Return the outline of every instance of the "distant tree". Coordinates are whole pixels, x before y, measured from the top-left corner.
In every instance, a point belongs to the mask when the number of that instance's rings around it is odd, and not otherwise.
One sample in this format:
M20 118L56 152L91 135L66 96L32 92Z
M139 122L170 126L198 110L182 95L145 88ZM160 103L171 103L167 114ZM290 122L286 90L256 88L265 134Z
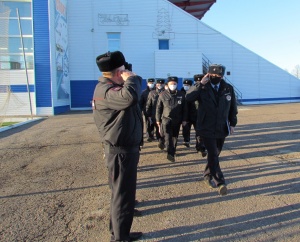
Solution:
M291 74L295 76L299 79L300 79L300 65L299 64L295 66L291 73Z

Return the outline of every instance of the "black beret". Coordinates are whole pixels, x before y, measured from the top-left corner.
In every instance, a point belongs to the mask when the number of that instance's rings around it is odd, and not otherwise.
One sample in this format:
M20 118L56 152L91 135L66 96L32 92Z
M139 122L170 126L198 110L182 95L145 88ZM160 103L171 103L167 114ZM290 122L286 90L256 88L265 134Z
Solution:
M188 79L185 79L183 82L183 84L192 85L193 84L192 80Z
M209 68L208 73L211 74L216 74L220 76L224 76L225 70L225 66L218 64L213 64L209 66Z
M98 67L101 72L109 72L125 64L125 58L121 51L116 51L114 52L108 52L104 54L100 55L96 58L96 63Z
M204 76L204 74L195 74L194 77L194 81L197 82L197 81L201 81Z
M172 77L168 77L167 80L168 82L173 81L178 83L178 77L174 76L170 76Z
M155 79L153 78L148 78L147 81L147 83L151 82L151 83L155 82Z
M159 78L157 80L156 78L156 83L160 84L164 84L165 83L165 79Z

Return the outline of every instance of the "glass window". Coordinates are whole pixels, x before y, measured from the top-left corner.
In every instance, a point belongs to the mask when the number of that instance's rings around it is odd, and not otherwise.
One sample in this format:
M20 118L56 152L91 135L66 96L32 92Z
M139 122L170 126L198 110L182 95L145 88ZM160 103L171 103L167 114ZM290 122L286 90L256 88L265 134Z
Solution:
M12 69L24 69L25 65L22 46L21 42L19 26L18 18L16 9L18 9L20 18L23 37L24 50L26 55L27 67L32 70L33 66L33 40L32 23L31 0L8 1L4 1L0 0L0 20L0 26L5 27L0 29L0 63L1 69L5 68Z
M20 35L19 27L19 23L18 19L11 19L9 22L9 35ZM22 20L20 21L21 25L22 34L25 35L32 35L32 21L30 20Z
M120 50L120 38L121 34L119 33L107 33L108 43L108 51L115 51Z
M23 53L21 39L20 37L9 37L8 40L9 45L8 48L1 48L1 50L6 50L7 53L13 53L11 54L19 53ZM23 37L23 41L25 53L26 52L32 53L33 51L33 47L32 38L29 38ZM1 37L0 38L0 43L1 43L5 42L5 38Z
M9 7L11 12L10 13L10 17L17 17L17 10L16 10L18 7L20 17L30 17L32 16L31 11L31 2L18 2L16 1L12 2L6 1L2 1L1 0L0 5L3 4L5 6Z
M162 50L169 50L169 40L167 39L160 39L159 42L159 49Z

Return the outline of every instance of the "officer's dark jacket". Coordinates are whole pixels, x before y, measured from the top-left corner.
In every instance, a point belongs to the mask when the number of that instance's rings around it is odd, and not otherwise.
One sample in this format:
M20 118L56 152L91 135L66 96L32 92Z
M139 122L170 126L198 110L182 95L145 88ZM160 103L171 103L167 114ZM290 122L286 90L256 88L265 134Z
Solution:
M142 144L143 127L143 123L140 109L138 103L141 91L141 77L137 76L131 76L126 81L123 86L115 83L108 78L100 77L99 82L94 91L93 103L94 107L93 111L94 119L100 135L101 142L107 145L117 147L122 147L123 150L132 147L138 147Z
M229 126L235 127L237 123L237 108L235 95L233 87L222 79L220 83L219 90L216 95L212 87L210 81L205 85L198 83L187 91L186 96L187 101L189 102L198 100L199 102L197 128L200 132L200 136L204 137L213 138L223 138L229 135Z
M146 114L146 104L149 94L151 90L148 86L146 89L142 91L141 97L139 102L140 108L143 111L144 115L148 116Z
M150 91L146 104L146 109L145 107L146 114L149 118L150 116L152 120L155 120L156 110L157 102L159 94L163 91L164 91L163 89L159 89L155 88L157 89Z
M173 125L181 124L183 122L181 121L186 121L187 117L187 110L185 98L185 94L182 92L178 90L173 94L171 93L169 89L164 91L159 95L157 103L156 112L156 121L159 122L167 122L171 120Z
M196 101L188 102L187 103L188 114L187 115L187 120L185 121L191 122L195 124L197 121L198 109L199 105L199 101L197 99ZM183 87L181 90L181 91L185 93L186 95L186 92Z

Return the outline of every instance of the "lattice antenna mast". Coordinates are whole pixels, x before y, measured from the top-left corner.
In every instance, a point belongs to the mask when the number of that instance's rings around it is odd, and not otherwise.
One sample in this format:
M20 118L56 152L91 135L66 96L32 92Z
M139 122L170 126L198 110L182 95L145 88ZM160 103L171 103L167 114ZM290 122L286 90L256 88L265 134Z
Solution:
M168 38L169 38L169 35L172 30L171 23L169 15L169 12L164 8L163 8L158 11L157 21L157 25L156 29L155 29L158 36L158 38L163 38L161 39Z
M29 84L28 71L26 58L25 53L23 37L21 23L19 14L19 10L17 7L16 9L18 20L18 22L20 34L21 44L23 55L25 67L26 78L27 88L28 96L29 100L30 110L31 118L33 118L32 104L31 99L30 89Z

